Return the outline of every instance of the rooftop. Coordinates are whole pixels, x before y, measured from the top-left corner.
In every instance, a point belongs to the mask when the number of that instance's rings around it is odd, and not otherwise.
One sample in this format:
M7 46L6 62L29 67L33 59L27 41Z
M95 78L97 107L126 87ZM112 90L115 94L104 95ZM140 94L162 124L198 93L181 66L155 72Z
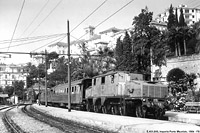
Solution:
M67 47L67 43L62 42L58 42L53 44L52 44L47 47L51 47L58 46L61 47Z
M110 28L99 33L102 34L109 33L110 32L114 32L115 33L121 31L121 29L118 29L114 27Z

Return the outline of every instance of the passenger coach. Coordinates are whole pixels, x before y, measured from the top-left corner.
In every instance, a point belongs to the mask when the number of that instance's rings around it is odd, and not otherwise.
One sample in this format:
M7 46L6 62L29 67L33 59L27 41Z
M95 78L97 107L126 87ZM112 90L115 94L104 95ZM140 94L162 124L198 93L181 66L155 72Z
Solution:
M91 79L87 78L89 79L83 79L71 82L71 104L72 108L80 109L84 109L85 101L84 103L85 95L85 91L90 85L91 87ZM68 85L69 87L68 83L64 84L60 84L54 87L47 91L47 101L48 105L56 106L67 107L68 103ZM41 95L40 100L41 104L45 104L45 93L44 91Z

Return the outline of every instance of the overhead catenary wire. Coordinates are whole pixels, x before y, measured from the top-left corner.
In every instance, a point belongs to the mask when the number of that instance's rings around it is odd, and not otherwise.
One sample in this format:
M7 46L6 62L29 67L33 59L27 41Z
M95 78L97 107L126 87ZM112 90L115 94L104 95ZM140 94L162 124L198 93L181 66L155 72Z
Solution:
M29 42L17 44L16 45L12 45L12 47L15 47L24 45L33 43L42 41L50 39L52 39L52 37L50 38L42 38L42 39ZM4 47L0 48L1 49L5 49L9 47ZM55 36L57 37L53 37L56 38L61 36ZM65 36L65 35L64 34L64 36Z
M31 22L22 33L20 36L20 39L21 37L30 27L35 21L39 16L45 8L49 2L49 0L46 1L46 2L42 7L35 17L33 19Z
M101 22L96 26L95 27L95 28L99 26L109 19L120 11L132 2L135 0L132 0L126 4L119 9L108 17ZM24 41L24 39L28 39L29 40L31 38L32 39L37 38L39 37L27 37L28 38L24 38L21 40L19 39L15 41ZM14 46L14 47L23 45L36 42L38 41L33 41L31 42L25 43L17 45ZM65 35L66 37L67 33L63 33L61 34L53 34L52 36L57 35L61 35L59 36ZM101 5L95 9L94 11L96 11L99 7L100 9L100 6L102 6L104 3L105 2L107 1L104 1ZM81 38L87 34L88 33L85 34L78 39L76 37L76 40L80 40ZM44 36L38 36L41 37L46 37ZM94 13L90 13L92 14L88 16L90 16ZM0 49L4 49L5 48L0 48ZM58 3L56 7L57 7L59 3ZM86 19L83 20L83 21L84 22ZM78 26L79 25L75 26L78 27ZM86 18L88 18L87 16ZM48 35L50 36L52 35ZM4 41L6 41L5 39Z
M22 13L25 2L25 0L24 0L22 4L18 18L13 32L9 45L7 51L9 51L10 46L14 37L18 24Z
M101 7L105 4L107 0L103 1L97 8L94 9L96 10L94 10L86 17L76 26L69 32L71 33L72 32L77 28L85 21L91 16ZM43 45L43 46L38 48L32 51L35 51L48 45L50 43ZM61 42L66 36L60 40ZM66 34L67 36L67 33Z
M95 26L96 29L98 27L105 22L116 14L127 6L135 0L132 0L130 1L123 6L112 14L105 19ZM87 34L89 33L86 33L79 38L77 39L79 40Z
M48 14L36 27L28 36L32 35L39 27L53 12L59 5L62 1L63 0L60 0L55 6Z
M102 3L93 11L84 19L76 26L69 32L71 33L72 32L86 20L92 15L101 7L105 4L107 0L104 0L106 1L102 1L104 2Z
M67 36L63 36L65 37L61 37L57 39L46 44L34 50L31 51L33 52L39 49L49 45L50 44L51 44L58 41L58 43L60 39L61 40Z
M199 6L200 5L196 6L198 3L199 5L199 0L195 0L188 3L189 4L194 4L194 6L191 7L195 8Z
M52 37L53 38L57 36L60 36L67 35L67 33L59 33L61 34L56 34L48 35L40 36L30 37L22 38L14 39L11 41L16 43L17 42L21 42L35 40L43 38L51 38ZM0 41L0 44L3 44L10 43L10 40L2 40L4 41Z

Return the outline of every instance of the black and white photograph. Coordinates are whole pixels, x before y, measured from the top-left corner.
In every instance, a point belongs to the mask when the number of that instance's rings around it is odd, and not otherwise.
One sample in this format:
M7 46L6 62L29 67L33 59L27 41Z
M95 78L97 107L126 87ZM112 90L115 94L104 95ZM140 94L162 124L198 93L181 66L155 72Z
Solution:
M0 0L0 132L3 133L200 133L200 0Z

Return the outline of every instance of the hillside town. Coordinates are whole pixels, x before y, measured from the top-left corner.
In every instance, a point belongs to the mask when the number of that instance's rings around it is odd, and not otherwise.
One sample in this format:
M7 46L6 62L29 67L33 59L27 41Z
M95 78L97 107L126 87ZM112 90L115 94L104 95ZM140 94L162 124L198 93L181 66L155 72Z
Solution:
M38 0L32 1L21 0L15 1L0 1L1 8L0 23L1 30L0 35L0 132L92 132L97 133L101 132L110 133L173 133L200 133L200 119L199 115L200 111L200 9L199 1L196 0L190 1L183 0L155 2L158 0L148 1L137 1L132 0L124 1L92 0L75 2L71 0L66 1L58 0L52 1L46 0L42 1Z
M116 27L112 27L108 29L102 29L102 31L98 33L95 32L95 27L91 25L83 29L85 32L84 38L74 40L70 42L70 48L72 71L72 80L82 79L80 78L90 77L110 71L114 70L127 71L143 74L145 80L153 82L159 82L166 85L172 86L172 89L185 94L185 91L178 91L177 85L184 87L185 86L177 81L172 81L166 78L171 72L172 74L182 72L186 75L194 75L193 83L191 91L195 91L199 95L200 87L200 72L199 65L200 67L199 40L199 32L192 35L187 31L195 32L200 30L200 9L187 7L187 5L180 5L177 7L172 7L172 4L171 7L162 13L158 14L156 18L153 21L151 13L148 8L142 9L140 15L150 15L149 24L145 25L155 31L154 27L163 35L169 36L167 42L160 38L163 44L156 47L161 47L163 48L153 49L154 46L150 47L145 46L151 40L142 40L148 42L139 45L133 49L134 46L130 46L136 41L138 41L136 35L134 41L134 33L140 28L138 24L139 19L145 19L137 15L134 19L133 26L125 29L119 29ZM26 64L4 64L3 59L0 65L0 82L2 94L2 98L11 97L10 101L13 101L13 96L19 97L20 100L14 100L18 102L24 100L30 100L30 94L36 98L31 97L31 100L37 99L37 97L40 91L45 90L45 61L47 64L47 69L46 67L48 81L47 88L50 88L61 83L67 82L67 66L68 62L67 55L69 45L64 42L58 42L50 44L46 47L47 55L44 50L40 52L30 53L31 61ZM141 60L149 62L144 66L139 63L137 67L128 65L123 62L119 65L123 53L120 44L127 45L125 41L129 41L130 45L128 50L133 53L134 49L141 49L142 54L148 58L144 60L140 52ZM180 34L179 39L183 39L179 43L179 45L175 44L175 49L171 47L170 36L173 40L173 34ZM170 17L177 18L178 23L184 22L183 26L177 26L177 33L172 33L174 21L170 22ZM181 37L181 31L178 31L178 28L188 35L186 40L186 35ZM196 23L197 29L192 30L192 29ZM196 40L191 37L196 35ZM168 43L169 47L163 46ZM129 60L127 64L131 64L131 61ZM165 34L166 31L172 32ZM143 34L146 34L150 31L147 31ZM133 56L128 54L124 56ZM160 59L154 56L162 57ZM3 94L9 94L4 97ZM185 44L182 43L186 43L187 47L185 48ZM172 85L176 83L176 87ZM127 68L122 67L127 65ZM180 19L182 15L183 20ZM153 53L157 51L159 53ZM20 89L19 87L24 86ZM153 35L154 33L149 33Z

